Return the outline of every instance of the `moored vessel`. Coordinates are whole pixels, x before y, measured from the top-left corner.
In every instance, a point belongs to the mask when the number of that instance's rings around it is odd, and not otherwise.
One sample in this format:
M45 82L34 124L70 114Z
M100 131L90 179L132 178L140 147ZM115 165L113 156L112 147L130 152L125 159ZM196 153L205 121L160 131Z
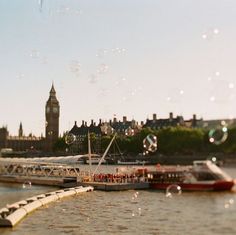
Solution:
M182 190L189 191L222 191L231 190L236 182L220 168L208 160L204 161L194 161L192 166L161 166L159 163L156 167L142 168L136 169L136 175L144 175L148 180L150 188L151 189L165 190L169 185L175 184L180 186Z

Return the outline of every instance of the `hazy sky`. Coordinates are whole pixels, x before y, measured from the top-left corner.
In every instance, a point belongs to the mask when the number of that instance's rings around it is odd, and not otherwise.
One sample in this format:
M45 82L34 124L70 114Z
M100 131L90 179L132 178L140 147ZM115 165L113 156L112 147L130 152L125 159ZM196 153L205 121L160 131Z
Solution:
M75 119L80 126L82 120L98 122L99 118L109 120L115 116L119 119L126 115L129 120L133 118L138 121L144 120L155 112L159 118L167 118L172 111L175 115L183 115L185 119L191 118L194 113L204 119L229 118L236 117L236 27L236 0L230 0L47 0L0 0L0 79L1 83L0 102L1 111L0 118L0 126L7 125L11 135L18 134L19 122L23 123L24 134L28 135L30 131L36 135L45 134L45 106L53 80L61 108L60 125L60 133L72 128Z

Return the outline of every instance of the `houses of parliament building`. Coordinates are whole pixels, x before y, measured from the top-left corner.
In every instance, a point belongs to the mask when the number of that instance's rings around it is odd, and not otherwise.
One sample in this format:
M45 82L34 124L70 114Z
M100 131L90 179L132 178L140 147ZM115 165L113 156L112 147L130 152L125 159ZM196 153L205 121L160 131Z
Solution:
M0 149L12 149L15 151L23 151L28 150L30 151L35 150L39 150L47 152L53 152L53 146L57 140L59 135L59 125L60 107L59 103L56 97L56 92L53 83L50 92L49 97L46 103L45 110L45 137L36 137L31 134L28 136L24 136L23 131L22 123L20 123L18 134L18 136L10 136L8 130L6 126L0 128Z

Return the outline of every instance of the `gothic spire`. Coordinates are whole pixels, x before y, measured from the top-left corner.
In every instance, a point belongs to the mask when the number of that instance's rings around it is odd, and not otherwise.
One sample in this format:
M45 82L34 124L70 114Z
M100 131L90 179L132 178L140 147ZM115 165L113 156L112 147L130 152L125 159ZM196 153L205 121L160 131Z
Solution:
M52 86L50 92L50 96L55 96L56 92L54 87L54 83L52 83Z
M18 135L20 136L18 137L22 137L23 135L23 131L22 122L20 122L19 131Z

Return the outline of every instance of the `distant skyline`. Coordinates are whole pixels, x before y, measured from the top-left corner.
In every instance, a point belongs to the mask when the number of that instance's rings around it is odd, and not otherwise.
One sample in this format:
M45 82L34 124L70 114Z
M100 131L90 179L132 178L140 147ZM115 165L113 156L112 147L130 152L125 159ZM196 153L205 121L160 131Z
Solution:
M90 122L92 118L97 123L100 119L108 121L116 115L119 121L124 115L129 120L145 121L147 117L152 118L153 113L157 113L157 118L168 118L170 111L175 115L181 115L186 119L190 119L196 113L197 118L210 119L236 118L236 68L235 64L236 58L236 0L144 0L96 0L92 1L80 0L46 0L42 1L12 0L0 0L0 13L1 17L0 26L1 31L0 44L0 80L1 84L0 101L1 112L0 119L0 127L6 124L11 135L16 135L21 121L25 134L45 135L45 106L53 81L57 93L57 97L60 103L60 134L72 128L76 120L79 126L83 120Z

